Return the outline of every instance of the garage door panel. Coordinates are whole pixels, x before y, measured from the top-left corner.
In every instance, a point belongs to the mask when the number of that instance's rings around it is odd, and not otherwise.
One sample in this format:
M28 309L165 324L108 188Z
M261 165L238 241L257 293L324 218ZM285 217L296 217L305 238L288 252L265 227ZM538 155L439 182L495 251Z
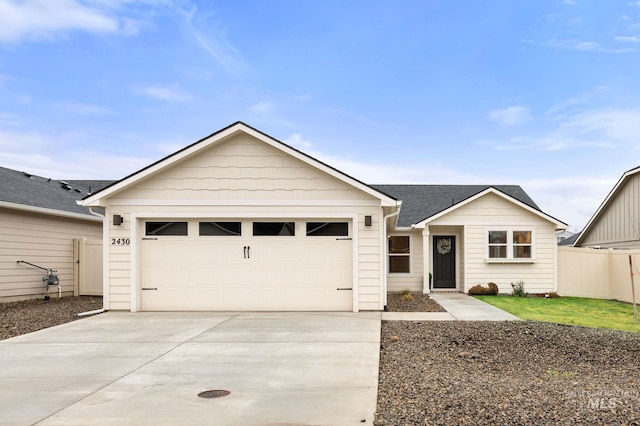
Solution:
M349 290L352 286L353 274L353 242L349 240L338 240L334 237L308 237L304 234L295 236L189 237L162 237L152 240L143 240L141 246L141 263L142 287L158 290L142 290L142 310L205 310L218 311L321 310L352 311L353 292Z

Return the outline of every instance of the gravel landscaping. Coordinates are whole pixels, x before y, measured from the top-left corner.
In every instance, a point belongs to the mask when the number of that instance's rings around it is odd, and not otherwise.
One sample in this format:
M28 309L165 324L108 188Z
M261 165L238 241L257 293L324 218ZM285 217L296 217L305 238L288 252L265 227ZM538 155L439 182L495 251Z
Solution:
M398 293L389 293L387 297L387 307L389 311L394 312L447 312L438 303L431 299L428 295L420 293L411 293L411 299L407 300L403 298L402 294Z
M422 322L383 322L382 330L378 404L375 425L541 425L549 424L640 425L640 334L523 321L503 322L426 321Z
M0 303L0 340L9 338L79 319L77 314L102 308L102 297L88 296L78 296L76 297L65 297L61 298L53 297L48 301L41 299L4 303Z

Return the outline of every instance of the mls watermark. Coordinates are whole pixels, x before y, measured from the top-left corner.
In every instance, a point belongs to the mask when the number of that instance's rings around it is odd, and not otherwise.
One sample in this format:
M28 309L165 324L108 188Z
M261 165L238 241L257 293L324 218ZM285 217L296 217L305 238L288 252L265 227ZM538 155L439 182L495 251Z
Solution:
M599 411L600 410L607 411L614 410L623 405L627 405L632 402L638 402L640 396L640 392L633 390L580 390L568 390L565 396L569 399L577 399L580 405L589 410Z

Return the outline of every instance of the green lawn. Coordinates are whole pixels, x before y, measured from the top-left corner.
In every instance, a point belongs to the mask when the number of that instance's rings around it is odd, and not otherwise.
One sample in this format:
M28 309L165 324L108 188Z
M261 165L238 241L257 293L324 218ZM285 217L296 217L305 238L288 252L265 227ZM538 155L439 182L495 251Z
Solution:
M610 329L616 330L640 332L640 325L634 325L633 305L625 303L605 300L573 297L551 298L529 297L495 296L473 296L479 299L506 311L522 319Z

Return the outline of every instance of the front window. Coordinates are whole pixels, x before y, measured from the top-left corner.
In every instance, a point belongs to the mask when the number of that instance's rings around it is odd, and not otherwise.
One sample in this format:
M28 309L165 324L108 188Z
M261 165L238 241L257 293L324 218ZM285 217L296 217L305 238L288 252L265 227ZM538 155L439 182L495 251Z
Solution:
M410 273L410 236L389 236L388 241L389 267L389 273Z
M533 254L532 231L528 230L489 230L487 234L487 251L489 259L533 259Z
M513 258L532 258L532 240L531 231L513 231Z
M507 258L507 231L489 231L488 235L489 253L490 258Z

